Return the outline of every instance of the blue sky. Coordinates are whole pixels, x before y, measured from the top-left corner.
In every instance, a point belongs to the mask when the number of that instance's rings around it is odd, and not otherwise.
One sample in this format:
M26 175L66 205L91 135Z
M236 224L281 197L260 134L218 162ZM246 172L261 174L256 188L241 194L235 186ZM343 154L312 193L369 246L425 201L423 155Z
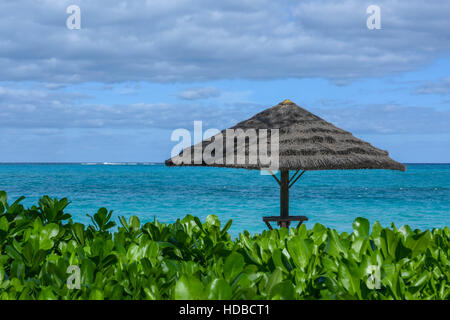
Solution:
M0 5L0 155L0 162L109 162L164 161L177 143L170 140L172 130L179 128L193 129L193 121L203 120L204 128L223 129L287 98L327 120L380 148L388 150L394 159L404 162L450 162L450 4L439 1L337 1L325 0L307 1L229 0L219 1L155 0L37 1L3 1ZM367 30L366 7L375 3L381 7L381 30ZM71 3L81 7L81 30L68 30L66 9Z

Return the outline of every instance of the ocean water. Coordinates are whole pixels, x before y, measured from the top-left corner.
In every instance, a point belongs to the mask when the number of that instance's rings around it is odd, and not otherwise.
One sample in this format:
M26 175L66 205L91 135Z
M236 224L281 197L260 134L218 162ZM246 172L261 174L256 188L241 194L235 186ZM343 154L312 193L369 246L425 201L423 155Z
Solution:
M43 195L61 198L66 197L72 202L67 210L75 221L87 224L91 220L85 215L94 213L102 206L114 211L115 221L120 216L137 215L142 222L152 221L156 217L159 221L170 223L190 213L203 219L209 214L215 214L224 222L230 219L234 220L230 232L235 237L245 229L256 234L266 229L261 217L269 215L279 215L279 188L272 176L260 175L259 171L239 169L188 167L168 168L161 164L94 165L82 164L0 164L0 190L6 190L11 202L20 196L25 196L24 205L33 205ZM389 226L393 221L397 227L407 224L414 229L430 229L450 225L450 164L408 164L406 172L383 170L351 170L306 172L290 191L290 215L308 215L307 227L311 228L316 222L343 232L352 230L352 221L359 216L367 218L372 223L378 220L384 226Z

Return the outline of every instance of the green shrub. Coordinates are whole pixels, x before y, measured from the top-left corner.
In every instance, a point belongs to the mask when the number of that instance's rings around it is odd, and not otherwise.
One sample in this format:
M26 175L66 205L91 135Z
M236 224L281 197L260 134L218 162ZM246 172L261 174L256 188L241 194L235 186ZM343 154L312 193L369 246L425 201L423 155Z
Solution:
M231 220L222 227L217 217L210 214L204 223L190 215L169 225L157 221L143 224L134 215L128 220L120 216L118 229L111 219L112 213L103 208L91 217L93 225L87 227L72 220L70 215L63 212L69 203L66 199L58 200L44 196L37 205L27 209L20 204L21 198L8 206L6 192L0 192L0 299L448 299L450 290L449 245L449 227L424 231L412 230L407 226L397 229L392 223L392 228L382 228L377 221L370 232L369 222L363 218L355 219L352 234L338 232L318 224L308 231L304 225L297 229L268 230L252 237L246 230L233 240L227 232L231 225ZM80 289L70 289L67 283L69 266L78 266L80 271Z

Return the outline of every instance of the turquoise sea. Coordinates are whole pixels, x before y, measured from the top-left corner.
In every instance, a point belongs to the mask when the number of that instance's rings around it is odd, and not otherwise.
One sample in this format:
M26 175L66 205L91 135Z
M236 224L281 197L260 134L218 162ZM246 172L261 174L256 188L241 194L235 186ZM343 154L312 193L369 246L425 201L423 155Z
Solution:
M13 200L22 195L26 196L25 205L35 204L41 196L66 197L72 202L67 210L77 222L90 223L87 213L92 214L102 206L114 211L114 217L136 215L144 222L155 219L170 223L189 214L199 216L202 220L209 214L215 214L224 222L229 219L233 220L231 232L234 237L244 230L254 233L267 229L262 220L263 215L279 215L279 186L271 176L261 175L259 171L241 169L172 167L168 168L161 164L0 164L0 189L8 192L9 199ZM309 221L305 223L310 229L316 222L341 231L351 231L353 220L359 216L369 219L372 223L377 220L384 226L389 226L393 221L397 227L408 223L412 228L427 229L450 226L450 164L408 164L406 172L382 170L307 171L291 190L290 215L308 215Z

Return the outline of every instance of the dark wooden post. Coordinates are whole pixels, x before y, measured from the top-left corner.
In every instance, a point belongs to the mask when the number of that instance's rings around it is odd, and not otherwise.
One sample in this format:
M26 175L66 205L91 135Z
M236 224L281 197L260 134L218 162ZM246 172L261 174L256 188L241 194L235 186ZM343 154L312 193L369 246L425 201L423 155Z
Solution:
M290 179L289 174L289 170L281 170L280 192L280 214L281 218L285 218L289 217L289 181ZM290 222L288 221L280 221L279 223L280 227L282 227L289 228Z
M303 170L299 175L300 170L299 168L291 178L289 175L289 170L281 170L281 175L280 179L271 171L269 171L280 186L280 216L271 216L263 217L263 220L271 231L272 227L270 224L271 221L277 221L279 226L283 228L289 228L291 221L299 221L297 228L299 228L303 221L307 221L309 219L305 216L289 216L289 190L295 183L307 170Z

